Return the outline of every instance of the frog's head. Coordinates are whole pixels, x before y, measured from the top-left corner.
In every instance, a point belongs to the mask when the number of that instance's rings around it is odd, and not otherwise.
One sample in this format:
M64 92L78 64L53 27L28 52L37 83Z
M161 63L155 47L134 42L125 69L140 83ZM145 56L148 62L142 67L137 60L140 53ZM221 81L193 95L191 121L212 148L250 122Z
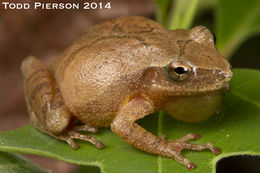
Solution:
M216 91L221 89L227 87L232 75L231 67L227 60L221 55L215 47L215 39L213 34L206 27L198 26L190 30L176 30L172 31L172 49L178 50L173 53L169 53L162 56L169 56L165 60L164 64L158 67L154 67L147 70L146 75L151 82L150 89L157 92L162 91L168 95L177 96L199 95Z
M232 76L231 66L223 56L219 53L215 47L215 41L213 34L209 30L202 26L198 26L190 30L178 30L172 31L172 45L166 54L162 53L163 58L165 61L159 65L149 68L144 75L149 82L148 89L149 95L160 101L158 103L163 105L162 109L177 119L189 122L196 122L204 120L220 110L220 108L222 101L223 89L228 88L228 84ZM172 54L169 50L174 50Z

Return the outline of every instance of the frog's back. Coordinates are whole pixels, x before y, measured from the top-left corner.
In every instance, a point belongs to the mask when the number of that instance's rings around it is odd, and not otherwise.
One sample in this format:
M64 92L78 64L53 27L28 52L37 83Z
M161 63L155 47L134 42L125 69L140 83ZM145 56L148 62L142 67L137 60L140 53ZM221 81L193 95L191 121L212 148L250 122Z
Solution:
M63 53L56 62L55 67L55 78L64 98L66 104L75 116L84 121L90 122L93 118L93 123L98 121L96 119L98 116L100 125L94 124L100 126L105 124L108 125L126 98L139 89L139 83L142 77L144 69L148 68L154 64L158 65L166 59L158 58L158 54L163 57L165 46L165 42L167 42L167 31L160 25L149 19L141 17L124 17L116 20L108 21L101 24L97 25L84 35L72 46Z

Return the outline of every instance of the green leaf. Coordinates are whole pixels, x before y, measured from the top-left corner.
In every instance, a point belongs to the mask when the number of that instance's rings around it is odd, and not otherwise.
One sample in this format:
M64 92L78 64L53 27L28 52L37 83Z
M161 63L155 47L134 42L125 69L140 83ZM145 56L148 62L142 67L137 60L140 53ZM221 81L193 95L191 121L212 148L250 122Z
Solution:
M169 9L171 5L170 5L172 1L173 0L155 0L156 8L156 21L163 25L164 27L166 24L167 18Z
M188 133L200 133L203 138L193 143L202 143L210 141L222 149L222 153L216 156L208 151L197 152L193 151L184 151L184 156L188 158L198 166L191 172L195 173L214 172L215 163L221 158L226 156L240 154L251 154L260 155L260 87L260 71L243 69L235 69L233 78L231 82L231 92L227 94L221 113L204 122L192 124L180 122L167 115L160 114L158 118L158 113L148 116L143 120L138 123L151 132L157 135L165 134L170 139L175 139L183 136ZM50 157L72 163L84 165L94 165L100 167L101 172L106 173L115 173L119 172L130 173L134 172L151 173L163 173L172 172L179 173L190 172L186 168L170 158L148 154L136 149L122 140L108 129L101 129L95 136L107 146L103 149L98 149L86 142L78 141L81 148L77 150L73 150L64 142L55 139L38 131L30 125L23 128L11 131L0 133L0 150L4 151L35 154Z
M193 20L195 16L195 12L196 12L199 1L200 0L175 0L173 4L173 5L169 22L170 22L168 28L172 30L175 29L188 29L191 27Z
M92 166L81 166L77 169L76 173L100 173L100 169L98 167Z
M231 56L232 53L247 39L251 36L260 32L260 0L251 0L247 1L243 0L219 0L217 10L216 32L217 38L217 46L222 54L227 57Z
M164 26L169 29L187 29L191 26L200 0L155 0L156 6L156 18L157 22L158 22ZM200 3L203 4L207 4L205 3Z
M39 167L33 164L24 158L15 154L3 152L0 152L0 172L3 173L48 173L48 171L46 171Z
M167 28L172 30L175 29L188 29L192 26L195 16L202 12L211 8L215 7L217 3L215 2L218 0L209 0L211 1L205 0L155 0L156 6L156 18L157 22L158 22Z

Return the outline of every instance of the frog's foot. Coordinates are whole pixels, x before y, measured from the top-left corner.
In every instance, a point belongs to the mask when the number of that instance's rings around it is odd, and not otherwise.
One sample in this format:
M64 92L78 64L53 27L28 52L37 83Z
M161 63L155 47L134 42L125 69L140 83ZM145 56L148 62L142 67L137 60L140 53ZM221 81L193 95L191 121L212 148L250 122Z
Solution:
M84 125L80 125L73 127L73 129L71 130L79 132L83 131L88 132L97 133L98 129L97 127L93 127L86 124Z
M55 136L55 137L65 141L69 144L72 149L77 149L79 148L78 144L74 142L74 139L81 139L79 140L87 141L93 144L94 145L98 148L100 148L100 149L104 147L104 144L96 139L97 138L92 137L82 134L79 133L73 130L69 130L66 135L59 136Z
M162 146L171 150L170 155L169 154L168 150L166 155L172 157L177 161L182 164L186 166L187 169L191 169L195 168L195 164L182 156L181 152L184 148L185 149L200 151L207 149L212 150L210 151L214 154L218 154L220 153L220 149L212 144L211 143L197 144L193 144L186 142L189 140L199 139L201 135L197 134L192 134L190 133L181 138L176 140L169 140L164 142L166 143ZM164 150L162 147L162 152L163 154Z

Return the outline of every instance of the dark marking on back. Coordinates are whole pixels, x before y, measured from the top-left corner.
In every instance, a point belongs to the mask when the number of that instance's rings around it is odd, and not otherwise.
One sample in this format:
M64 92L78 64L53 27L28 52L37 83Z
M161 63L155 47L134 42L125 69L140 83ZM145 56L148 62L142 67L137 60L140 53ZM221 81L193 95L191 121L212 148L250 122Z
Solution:
M179 45L180 52L179 50L179 56L180 58L183 54L186 48L187 44L191 42L193 40L177 40L177 44Z
M107 36L99 38L95 40L88 45L88 47L90 47L95 44L103 40L111 38L113 39L113 38L117 39L126 38L132 38L136 39L139 43L145 45L146 47L151 46L147 44L149 43L145 43L147 42L142 38L137 36L128 35L124 35L120 36L112 35L114 36Z
M33 77L34 76L39 73L41 72L45 72L47 70L45 69L39 69L35 71L26 79L25 84L26 86L28 83Z
M144 30L130 31L125 31L117 24L116 23L112 29L111 33L112 37L113 35L115 36L114 32L115 33L117 33L121 34L119 33L124 34L121 36L124 36L130 34L136 34L149 33L154 31L154 28L149 27L142 29Z
M205 28L200 29L192 39L188 40L177 40L177 44L178 44L180 49L179 53L179 57L181 57L183 54L185 50L187 45L192 41L196 39L200 36L200 34L204 32L207 28L203 27Z
M38 94L40 90L44 88L50 88L51 86L50 82L45 82L38 84L33 90L31 95L31 99L34 100L36 95L37 95L37 92Z
M126 33L129 34L136 34L149 33L154 31L154 28L150 28L149 30L145 30L135 31L130 32L130 31Z
M45 75L37 77L36 79L28 81L27 85L30 84L30 85L36 82L45 78L49 79L50 77L50 75L48 74L46 75L45 73ZM35 74L34 76L36 76Z

